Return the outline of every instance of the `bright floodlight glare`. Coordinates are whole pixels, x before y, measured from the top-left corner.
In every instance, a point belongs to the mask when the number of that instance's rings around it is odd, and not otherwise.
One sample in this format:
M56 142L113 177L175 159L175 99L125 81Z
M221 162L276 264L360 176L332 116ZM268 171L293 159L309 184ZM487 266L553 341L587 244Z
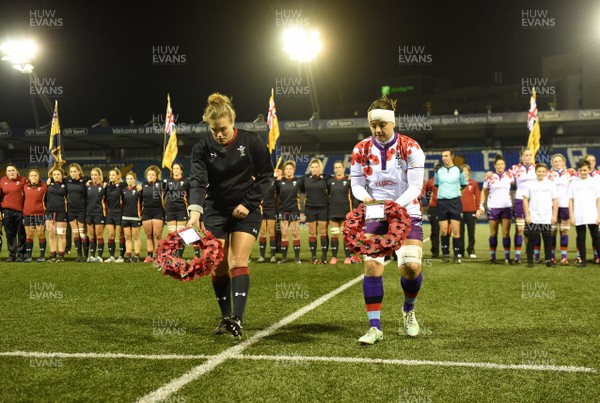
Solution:
M8 41L1 46L0 49L4 55L1 60L3 60L16 65L27 65L34 59L37 51L37 46L32 40L23 40L21 41Z
M295 27L294 28L290 28L285 31L283 36L284 42L284 50L289 54L291 59L301 62L309 62L314 59L322 48L322 44L320 40L320 36L318 32L314 31L309 32L301 28Z

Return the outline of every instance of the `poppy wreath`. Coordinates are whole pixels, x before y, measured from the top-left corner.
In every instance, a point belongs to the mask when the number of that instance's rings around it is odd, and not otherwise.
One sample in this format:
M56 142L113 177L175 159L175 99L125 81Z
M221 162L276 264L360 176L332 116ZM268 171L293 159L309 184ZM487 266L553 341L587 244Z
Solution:
M364 214L365 209L363 203L346 215L343 232L345 245L354 253L366 255L373 257L380 257L390 255L401 247L410 231L411 225L411 219L406 209L392 201L385 201L385 210L388 226L388 232L384 235L377 235L371 234L367 237L364 232L365 221Z
M185 245L185 244L179 233L189 228L184 228L179 230L171 232L162 240L158 244L155 262L162 270L162 274L170 276L182 282L191 281L209 275L214 271L224 258L223 248L220 241L208 230L203 231L198 231L201 237L199 240L192 244L195 250L201 250L200 257L195 257L188 261L179 256Z

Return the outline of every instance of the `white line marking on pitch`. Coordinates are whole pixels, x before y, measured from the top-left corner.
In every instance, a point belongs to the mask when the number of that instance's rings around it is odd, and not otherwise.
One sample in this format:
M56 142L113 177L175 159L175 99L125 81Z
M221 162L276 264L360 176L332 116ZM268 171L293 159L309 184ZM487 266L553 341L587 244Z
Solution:
M225 361L238 355L244 350L260 340L269 336L281 328L287 325L318 307L338 294L362 280L365 275L361 275L357 277L291 314L265 329L258 332L251 337L232 347L210 358L204 363L195 367L180 377L173 380L154 391L140 398L137 402L160 402L186 385L212 370Z
M271 355L241 355L231 358L238 359L263 360L300 361L309 361L328 362L382 364L412 366L431 366L454 367L467 367L491 369L515 369L545 371L570 372L597 372L594 368L567 366L545 365L507 364L489 363L467 362L438 361L420 360L386 359L359 358L351 357L332 357L310 356L293 356Z
M139 354L111 353L74 353L52 352L33 352L15 351L13 352L0 352L0 356L21 357L44 358L96 358L113 359L117 358L132 359L165 360L187 360L208 359L214 357L210 355L191 355L169 354L162 354L164 355L154 354L147 355Z
M281 355L246 355L239 354L228 357L232 359L240 360L287 361L308 361L365 364L374 364L416 366L464 367L491 369L506 369L563 372L581 372L596 373L596 368L570 366L514 364L467 362L391 359L380 359L348 357ZM130 359L163 360L184 360L213 359L216 355L206 355L152 354L148 355L138 354L110 353L74 353L52 352L32 352L16 351L14 352L0 352L0 356L17 357L48 358L90 358L117 359L121 358Z

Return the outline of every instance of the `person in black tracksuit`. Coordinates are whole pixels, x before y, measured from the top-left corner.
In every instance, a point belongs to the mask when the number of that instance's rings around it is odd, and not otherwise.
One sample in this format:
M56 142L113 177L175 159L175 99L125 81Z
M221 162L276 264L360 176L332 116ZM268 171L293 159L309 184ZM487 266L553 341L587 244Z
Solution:
M295 261L297 263L301 263L300 256L300 238L299 223L301 218L299 200L299 195L303 185L302 179L294 176L296 164L291 160L283 163L283 178L281 171L277 170L276 194L278 201L278 219L281 224L281 242L280 246L282 258L278 263L286 263L287 259L289 228L291 227L292 232Z
M84 175L81 166L77 163L73 163L69 165L69 177L65 178L65 182L67 189L67 215L70 226L73 239L78 256L75 262L85 262L88 256L89 244L89 240L86 234L86 210L87 188L87 183L91 179Z
M122 229L121 222L122 211L121 200L121 192L125 185L121 177L121 173L119 169L115 167L109 171L109 181L105 189L106 215L105 227L107 232L109 256L104 262L113 262L120 263L124 261L125 247L125 240ZM119 257L115 259L116 244L115 240L118 235L120 249Z
M125 262L128 263L132 262L138 264L141 246L140 230L142 215L141 194L136 185L137 178L135 172L131 171L126 174L126 180L127 186L121 189L122 205L122 212L121 223L125 237L126 253ZM132 248L135 252L135 257L131 258Z
M48 231L50 247L50 262L64 262L64 257L66 244L67 212L67 190L62 169L54 169L51 173L52 177L47 180L48 188L46 194L46 227Z
M350 178L345 173L345 169L342 161L336 161L334 164L334 170L335 176L329 178L327 182L328 194L329 194L328 217L331 236L331 248L332 258L329 264L333 265L337 264L337 259L339 243L339 235L342 233L347 214L355 207L353 202L358 200L352 198ZM360 263L356 260L352 260L351 251L341 242L344 246L345 254L344 264Z
M211 231L223 244L225 256L218 268L213 273L213 285L222 316L221 322L215 331L218 335L229 331L235 338L241 337L243 320L250 284L248 261L261 224L260 204L263 199L273 175L273 168L266 144L256 133L234 128L235 112L228 97L216 93L209 96L202 120L208 124L211 134L200 139L192 150L190 188L190 219L187 226L200 225L201 213L206 229Z
M311 263L316 264L327 263L327 253L329 246L329 239L327 234L328 212L329 198L327 186L327 182L331 176L323 174L323 165L321 160L315 158L310 161L309 165L310 173L305 175L302 179L303 183L302 189L306 195L304 212L305 220L308 224L308 228L309 246L311 254ZM317 259L317 236L320 236L321 250L321 258Z
M103 236L106 213L105 198L104 200L106 183L103 183L103 175L100 168L96 167L91 170L90 176L92 180L87 187L87 201L86 216L87 230L90 240L89 253L87 262L102 262L102 257L104 246L104 240ZM98 254L96 257L96 248L97 247Z
M164 215L163 198L161 186L161 171L159 167L155 165L150 165L145 172L146 182L138 186L138 190L142 193L141 197L142 203L142 223L146 236L146 244L147 256L143 263L152 263L154 256L154 251L162 238L162 234L164 226Z

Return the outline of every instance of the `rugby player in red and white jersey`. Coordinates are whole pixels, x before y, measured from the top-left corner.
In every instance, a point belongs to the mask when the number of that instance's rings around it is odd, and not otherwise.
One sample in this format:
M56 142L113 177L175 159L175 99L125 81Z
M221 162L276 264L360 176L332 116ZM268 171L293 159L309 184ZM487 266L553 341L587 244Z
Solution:
M572 173L566 169L566 158L561 154L554 154L551 159L552 168L548 171L547 176L556 186L558 198L558 225L554 226L552 230L552 257L555 261L556 235L560 226L560 240L561 256L560 265L569 265L567 254L569 239L568 235L570 227L569 204L569 198L568 193L569 185L573 177Z
M484 202L487 201L489 229L490 264L496 264L496 251L498 243L498 227L500 223L502 227L502 242L504 250L505 264L513 264L510 255L510 248L511 244L510 235L510 228L512 220L511 210L512 206L510 191L514 182L514 178L509 171L505 171L506 163L504 159L501 155L496 155L494 165L496 171L484 180L479 209L477 213L479 216L485 212Z
M522 191L527 182L536 180L535 167L532 150L526 148L521 149L520 163L512 166L509 171L515 179L516 186L516 190L514 198L513 216L515 220L516 227L514 240L515 250L515 263L520 263L521 255L521 251L525 226L525 214L523 208L523 196Z
M402 247L397 251L398 263L401 275L401 285L404 292L404 305L403 310L404 328L408 336L417 336L420 330L414 311L414 306L422 281L421 266L423 233L422 228L421 207L418 199L421 193L424 173L424 152L416 141L395 131L395 102L383 96L372 103L368 111L368 118L372 136L360 142L354 147L351 169L351 184L354 197L364 202L390 200L407 209L411 219L411 229ZM383 299L383 284L384 258L364 257L365 276L363 284L363 292L371 328L358 341L363 344L372 344L383 339L380 321L381 304ZM364 233L369 234L386 234L388 230L386 221L367 222Z

